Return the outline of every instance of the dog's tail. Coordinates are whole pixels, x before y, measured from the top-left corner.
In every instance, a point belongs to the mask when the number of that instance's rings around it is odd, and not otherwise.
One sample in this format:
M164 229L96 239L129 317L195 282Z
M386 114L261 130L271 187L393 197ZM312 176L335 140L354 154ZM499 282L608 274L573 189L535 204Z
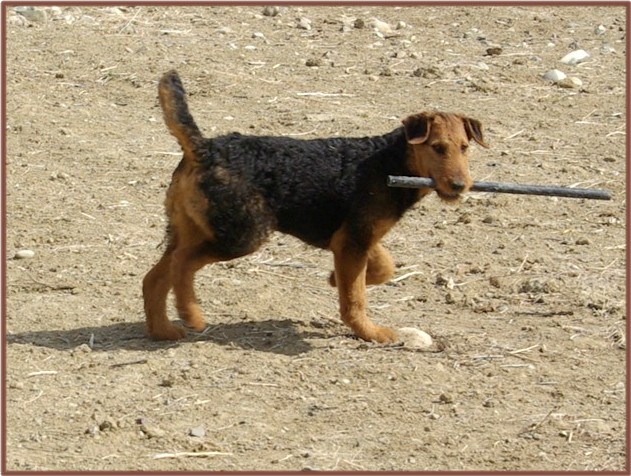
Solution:
M196 155L195 152L197 146L203 137L188 109L185 91L179 76L174 69L165 73L162 77L159 83L159 98L164 117L165 122L171 133L175 136L183 150L185 160L195 160Z

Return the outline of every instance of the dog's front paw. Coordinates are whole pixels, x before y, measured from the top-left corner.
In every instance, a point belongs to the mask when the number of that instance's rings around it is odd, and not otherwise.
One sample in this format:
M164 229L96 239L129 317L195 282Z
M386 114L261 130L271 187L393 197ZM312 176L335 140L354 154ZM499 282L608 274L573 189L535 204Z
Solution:
M359 330L356 330L356 334L361 338L367 341L373 342L381 344L389 344L394 343L398 341L398 335L394 330L387 327L383 327L374 325L371 325L370 327Z
M182 339L187 335L185 329L176 325L170 324L164 327L151 329L149 333L152 338L156 340L170 340L172 341Z

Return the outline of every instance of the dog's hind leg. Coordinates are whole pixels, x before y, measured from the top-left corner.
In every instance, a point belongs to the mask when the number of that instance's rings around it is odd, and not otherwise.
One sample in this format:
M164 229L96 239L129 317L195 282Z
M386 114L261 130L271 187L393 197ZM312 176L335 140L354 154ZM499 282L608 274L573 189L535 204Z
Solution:
M171 263L173 252L175 248L175 243L171 242L168 246L162 257L158 262L147 274L143 280L143 292L145 313L148 333L154 338L160 340L176 340L184 337L185 333L184 329L171 323L168 318L166 310L167 296L172 286L171 275Z
M178 249L173 253L170 270L171 274L176 307L180 318L186 323L186 325L196 331L202 331L205 327L205 322L194 291L194 279L195 273L208 264L219 261L213 254L209 252L209 247L208 243L202 243L200 244Z

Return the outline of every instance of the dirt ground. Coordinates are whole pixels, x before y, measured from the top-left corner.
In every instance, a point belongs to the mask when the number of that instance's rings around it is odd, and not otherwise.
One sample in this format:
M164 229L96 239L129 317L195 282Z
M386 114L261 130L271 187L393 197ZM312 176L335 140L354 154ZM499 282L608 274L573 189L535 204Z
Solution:
M444 7L292 6L170 7L166 6L37 8L19 13L3 4L6 26L6 424L6 471L128 470L163 471L437 470L620 471L626 468L625 407L626 308L625 279L626 7ZM384 240L398 262L394 280L368 290L371 319L383 325L424 329L435 339L428 351L356 341L338 318L336 292L326 284L332 257L281 234L248 258L206 267L197 277L198 292L210 327L175 343L153 342L145 336L140 282L160 255L164 231L163 198L181 151L163 124L157 101L157 78L170 68L177 68L190 94L189 105L207 136L233 131L311 138L338 135L362 136L390 132L406 115L432 109L462 112L483 122L490 150L473 147L471 170L475 180L549 184L609 189L612 201L472 193L456 206L445 205L432 195L421 202ZM575 66L560 62L564 55L582 48L590 57ZM541 77L554 68L569 76L558 84Z

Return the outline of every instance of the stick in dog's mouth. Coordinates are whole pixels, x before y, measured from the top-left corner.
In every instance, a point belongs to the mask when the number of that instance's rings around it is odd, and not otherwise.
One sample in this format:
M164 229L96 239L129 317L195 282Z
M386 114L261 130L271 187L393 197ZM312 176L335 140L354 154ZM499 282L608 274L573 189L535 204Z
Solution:
M597 189L536 185L493 182L474 182L469 191L484 192L505 193L531 195L553 196L569 198L579 198L605 200L612 200L611 194L608 190ZM388 176L388 180L387 185L391 187L406 188L437 188L434 179L423 177Z

